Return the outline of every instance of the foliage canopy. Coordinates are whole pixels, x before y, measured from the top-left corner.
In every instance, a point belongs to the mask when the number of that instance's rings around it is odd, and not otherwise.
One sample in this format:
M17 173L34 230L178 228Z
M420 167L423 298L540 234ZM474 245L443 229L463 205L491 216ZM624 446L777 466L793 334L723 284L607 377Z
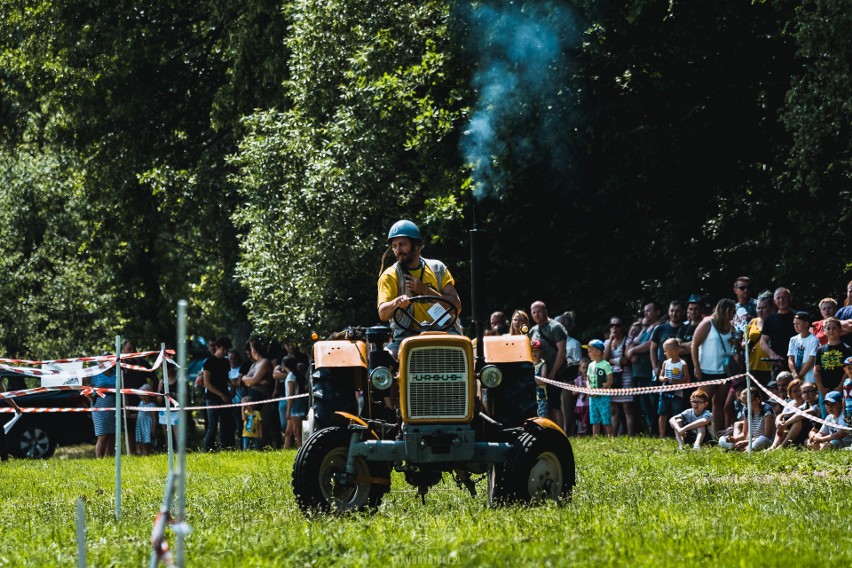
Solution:
M193 331L204 335L257 332L302 340L313 327L324 333L349 324L375 323L375 284L387 229L398 218L412 218L427 235L426 253L449 264L466 305L469 292L467 235L476 198L476 222L489 233L488 305L507 311L541 298L555 311L577 309L580 331L597 327L612 312L631 311L647 299L667 300L700 290L717 298L729 294L732 278L746 272L763 288L790 286L800 307L843 291L852 263L848 230L852 171L851 16L844 1L813 0L795 5L778 0L748 3L539 1L500 2L344 0L155 2L0 0L0 251L3 268L0 344L7 355L61 355L98 349L116 332L147 346L173 339L175 301L188 297Z

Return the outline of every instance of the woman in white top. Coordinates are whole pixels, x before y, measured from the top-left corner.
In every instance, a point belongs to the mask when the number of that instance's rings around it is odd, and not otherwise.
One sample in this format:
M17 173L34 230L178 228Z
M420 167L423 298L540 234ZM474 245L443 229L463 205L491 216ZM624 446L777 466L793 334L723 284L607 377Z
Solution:
M734 300L725 298L718 302L712 315L704 319L697 327L694 333L691 348L692 359L695 363L695 381L698 382L726 378L723 362L726 356L733 355L735 351L733 344L733 319L737 305ZM702 388L711 395L712 403L713 428L716 433L731 425L726 423L725 405L729 388L727 384L702 386Z

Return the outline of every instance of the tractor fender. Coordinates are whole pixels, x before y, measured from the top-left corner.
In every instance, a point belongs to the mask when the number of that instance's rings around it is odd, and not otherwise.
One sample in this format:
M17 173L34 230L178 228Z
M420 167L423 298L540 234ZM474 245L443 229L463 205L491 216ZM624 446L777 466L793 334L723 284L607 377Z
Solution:
M568 438L564 431L554 422L548 418L540 417L534 417L526 420L523 426L524 430L530 432L541 431L549 429L557 431L567 440Z
M366 428L375 439L379 439L379 437L367 423L356 415L346 412L340 411L336 411L335 414L347 419L352 423L356 423Z

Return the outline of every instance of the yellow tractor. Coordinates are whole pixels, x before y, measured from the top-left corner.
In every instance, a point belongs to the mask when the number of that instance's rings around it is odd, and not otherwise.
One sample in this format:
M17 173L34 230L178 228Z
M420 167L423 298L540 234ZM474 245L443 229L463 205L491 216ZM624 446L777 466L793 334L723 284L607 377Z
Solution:
M535 416L535 385L529 338L525 336L480 336L476 339L448 333L458 318L454 306L434 296L420 296L411 301L444 303L445 314L432 323L397 320L397 324L416 325L418 334L402 340L397 361L384 348L392 333L389 327L350 328L314 343L311 376L315 431L300 448L294 466L292 484L297 503L304 512L369 510L378 506L390 488L392 472L400 472L424 499L428 489L449 473L458 485L475 495L477 480L487 481L488 503L493 504L568 499L575 483L575 465L570 443L564 432L553 421ZM477 344L483 348L475 357Z

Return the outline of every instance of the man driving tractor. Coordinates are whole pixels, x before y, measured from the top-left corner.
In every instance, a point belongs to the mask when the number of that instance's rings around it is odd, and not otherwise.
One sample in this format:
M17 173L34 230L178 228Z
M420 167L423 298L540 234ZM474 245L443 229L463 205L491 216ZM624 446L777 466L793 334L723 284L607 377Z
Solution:
M454 286L455 282L448 268L441 261L423 258L420 254L423 244L420 231L412 221L400 220L391 227L388 236L389 247L383 258L383 267L388 254L392 252L397 262L383 270L378 279L378 314L381 321L390 321L393 332L392 341L385 347L396 359L402 339L418 334L417 323L434 321L442 317L442 312L446 314L446 306L435 312L433 307L441 304L412 302L412 298L423 296L437 297L454 306L457 314L461 308L460 298ZM414 325L400 325L400 317L393 314L398 310L405 310L407 324L413 320ZM450 328L449 333L460 334L459 325Z

